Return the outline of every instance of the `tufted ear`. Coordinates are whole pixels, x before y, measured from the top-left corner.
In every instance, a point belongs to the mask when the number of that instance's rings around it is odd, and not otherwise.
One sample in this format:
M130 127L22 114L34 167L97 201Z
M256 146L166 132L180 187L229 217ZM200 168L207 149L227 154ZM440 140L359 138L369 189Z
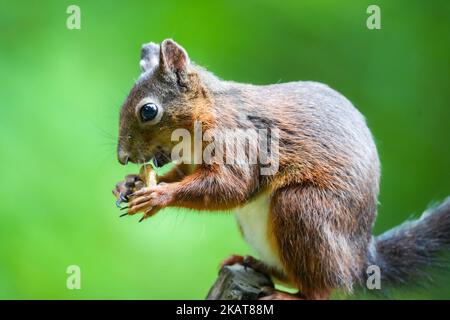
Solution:
M141 58L140 62L141 72L145 72L149 70L154 69L159 65L160 53L160 47L156 44L152 42L143 45L141 51Z
M163 72L175 75L180 86L187 88L187 83L188 79L187 74L187 69L190 62L188 55L184 48L183 48L171 39L166 39L161 43L160 50L160 66Z

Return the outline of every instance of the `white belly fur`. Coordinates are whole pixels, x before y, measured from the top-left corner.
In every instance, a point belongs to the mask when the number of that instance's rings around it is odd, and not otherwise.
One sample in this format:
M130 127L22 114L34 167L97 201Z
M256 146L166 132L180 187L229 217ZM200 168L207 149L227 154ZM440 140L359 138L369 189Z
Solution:
M276 268L282 271L282 265L278 257L272 248L269 242L267 233L269 213L269 195L264 194L259 196L254 200L245 206L236 210L236 218L243 232L245 239L257 253L259 255L259 259L268 265Z

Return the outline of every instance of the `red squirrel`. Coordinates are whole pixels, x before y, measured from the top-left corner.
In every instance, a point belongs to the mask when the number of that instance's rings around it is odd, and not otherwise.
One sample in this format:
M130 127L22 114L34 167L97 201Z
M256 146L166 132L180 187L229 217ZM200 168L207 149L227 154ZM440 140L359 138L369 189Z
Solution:
M244 237L259 255L259 261L251 257L232 256L224 261L222 265L240 262L263 271L274 279L299 290L296 295L275 290L268 293L267 299L327 299L335 288L351 292L355 287L364 283L367 267L374 264L380 267L382 283L395 285L407 283L423 276L423 269L430 266L441 253L448 250L450 242L450 197L430 214L424 214L419 220L407 222L377 237L371 236L377 209L380 175L380 163L374 140L363 116L345 97L324 84L304 81L266 85L251 85L222 80L191 61L185 49L171 39L166 39L161 44L149 43L142 47L140 64L142 72L121 108L118 144L118 159L121 164L154 162L157 167L171 162L171 150L177 142L171 141L171 133L179 127L193 133L195 121L202 124L202 130L213 129L236 130L240 128L276 128L279 133L278 152L278 169L273 175L262 175L259 164L240 165L224 163L180 163L167 173L158 178L160 185L145 188L137 175L130 175L116 186L114 194L128 202L128 215L143 211L152 216L164 207L178 207L211 211L235 209L238 223ZM138 184L139 190L130 194Z

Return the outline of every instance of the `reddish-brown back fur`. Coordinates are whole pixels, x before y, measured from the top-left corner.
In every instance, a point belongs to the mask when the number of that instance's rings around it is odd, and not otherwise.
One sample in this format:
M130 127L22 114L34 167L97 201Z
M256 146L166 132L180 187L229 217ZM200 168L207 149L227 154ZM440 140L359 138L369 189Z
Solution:
M377 151L372 137L363 117L342 95L322 84L311 82L295 82L275 85L259 86L223 81L201 68L191 63L186 64L187 58L171 46L171 55L177 59L181 56L183 60L169 64L181 69L172 72L157 66L145 71L134 87L123 107L121 115L119 149L127 151L132 159L147 159L154 155L156 144L169 149L173 144L167 137L171 130L181 127L191 130L194 121L201 121L205 129L227 130L244 129L279 129L279 171L270 177L261 175L259 165L249 165L244 168L233 164L219 165L199 165L194 172L176 184L173 201L166 205L205 210L231 209L245 205L261 193L269 193L271 198L268 237L283 264L283 271L292 283L304 292L307 297L316 298L324 297L334 288L352 289L354 283L359 281L362 269L366 262L370 243L372 225L375 217L379 183L379 163ZM166 112L159 126L149 128L139 125L134 114L134 108L138 100L147 95L156 95L164 105ZM135 138L126 139L129 135Z

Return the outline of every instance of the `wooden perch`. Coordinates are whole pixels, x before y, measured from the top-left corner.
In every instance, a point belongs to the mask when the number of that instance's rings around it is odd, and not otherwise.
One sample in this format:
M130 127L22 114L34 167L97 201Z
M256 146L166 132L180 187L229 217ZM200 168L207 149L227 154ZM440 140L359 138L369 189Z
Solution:
M266 275L258 272L248 267L247 268L239 264L235 264L231 266L225 266L220 272L218 278L209 291L206 300L254 300L259 298L263 292L262 287L273 287L274 285L270 278Z

